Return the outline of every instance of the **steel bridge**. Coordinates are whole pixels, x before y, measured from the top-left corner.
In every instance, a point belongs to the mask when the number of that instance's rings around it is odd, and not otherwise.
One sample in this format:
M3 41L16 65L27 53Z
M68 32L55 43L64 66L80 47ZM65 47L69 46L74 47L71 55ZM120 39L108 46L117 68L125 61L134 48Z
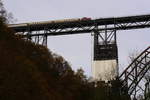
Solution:
M128 95L133 95L134 99L135 97L138 92L140 93L140 92L144 94L145 91L139 84L143 78L145 75L146 77L146 73L148 73L150 69L150 47L149 47L147 48L133 60L129 66L125 69L119 77L121 79L122 79L123 82L122 91L126 92L126 91L127 90L127 92L130 94ZM145 88L150 88L146 86ZM146 85L146 84L148 85L149 83L144 84ZM150 80L146 81L149 82L149 81ZM125 90L123 89L127 89L126 90ZM149 76L148 78L150 78ZM149 90L148 92L150 92Z
M117 49L116 36L116 32L120 30L128 30L145 28L149 28L150 26L150 15L139 15L137 16L116 17L107 18L93 19L80 20L82 19L74 20L54 21L39 22L35 22L18 24L12 24L8 25L9 27L14 29L15 32L16 30L16 34L20 34L27 39L32 41L38 44L47 45L47 38L48 36L67 35L78 34L89 33L93 32L94 34L94 44L96 48L94 51L95 54L94 59L118 59ZM137 89L137 88L141 88L138 84L144 76L149 69L150 65L150 55L149 57L150 50L149 52L150 47L149 47L138 56L124 71L119 77L123 80L124 86L125 87L127 87L127 91L130 95L132 94L136 95Z
M47 36L64 35L78 34L85 33L96 32L103 33L107 33L107 37L106 35L105 38L101 36L102 40L108 41L107 40L111 39L113 33L117 30L129 30L133 29L146 28L150 27L150 15L143 15L139 16L134 16L120 17L104 18L87 20L75 21L64 22L52 23L48 21L46 23L34 22L36 23L26 23L13 25L13 24L8 26L12 28L17 32L19 32L23 33L24 36L29 37L34 37L37 39L33 42L40 44L40 40L42 40L42 42L41 42L43 45L47 45ZM102 34L98 34L100 35Z

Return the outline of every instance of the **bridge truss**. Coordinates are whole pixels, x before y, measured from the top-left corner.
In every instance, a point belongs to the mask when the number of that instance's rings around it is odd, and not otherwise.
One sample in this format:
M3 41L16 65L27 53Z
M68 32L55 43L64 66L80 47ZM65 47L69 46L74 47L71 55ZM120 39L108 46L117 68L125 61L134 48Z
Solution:
M65 20L62 24L62 22L58 23L48 23L48 22L44 24L36 23L29 23L23 24L9 25L9 27L13 28L17 33L21 33L22 34L29 39L31 39L32 36L33 41L36 43L46 45L47 41L47 36L65 35L78 34L85 33L89 33L97 31L97 32L102 33L106 33L105 38L101 38L103 42L107 41L109 37L110 41L111 39L111 37L115 30L128 30L133 29L146 28L150 27L150 15L142 15L140 16L135 16L121 17L109 18L105 18L89 20L85 20L75 21L65 22ZM100 33L99 35L101 35Z
M134 29L149 28L150 26L150 15L141 15L139 16L116 17L108 18L93 19L87 20L71 21L67 22L67 21L55 23L48 22L44 23L36 22L37 23L33 23L13 24L8 26L16 31L16 34L20 34L28 40L30 40L38 44L41 44L47 46L47 38L48 36L67 35L78 34L89 33L93 32L94 34L94 45L98 46L98 50L95 49L94 53L101 54L97 56L96 55L94 59L101 58L103 59L112 58L118 59L117 50L116 36L116 32L119 30L129 30ZM120 77L123 81L124 86L122 88L127 87L127 91L131 96L132 94L135 96L138 90L143 88L138 85L146 73L150 66L150 47L149 47L136 58L124 71L120 76ZM98 52L101 50L103 52ZM102 50L104 48L106 50Z
M143 51L140 55L135 58L132 62L123 72L119 77L121 80L122 78L123 83L122 90L123 92L127 92L135 98L137 93L143 92L144 95L145 90L142 88L145 86L140 86L140 84L138 83L143 82L140 80L142 80L145 75L146 77L146 73L149 72L150 66L150 47L149 47Z

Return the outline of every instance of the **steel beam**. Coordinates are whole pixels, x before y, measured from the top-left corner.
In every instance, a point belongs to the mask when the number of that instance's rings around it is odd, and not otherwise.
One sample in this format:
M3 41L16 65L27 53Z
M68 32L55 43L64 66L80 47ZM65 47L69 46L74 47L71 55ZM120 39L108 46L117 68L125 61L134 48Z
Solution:
M124 89L128 89L126 90L128 91L129 95L133 95L135 98L137 93L136 89L137 90L142 90L140 91L144 92L144 89L141 88L144 86L139 86L139 84L150 68L150 47L149 47L143 51L140 55L136 57L133 61L123 72L119 77L121 79L122 79L123 82L122 91L124 91Z
M150 15L142 15L140 16L119 17L109 18L104 18L89 20L78 21L66 23L54 23L40 24L40 22L34 22L39 24L28 23L18 24L12 24L8 25L9 27L14 29L17 32L25 33L31 31L32 32L31 36L44 35L44 34L49 35L67 35L72 34L87 33L92 32L96 30L102 31L105 32L107 30L111 30L109 31L116 30L128 30L133 29L146 28L150 27ZM38 30L39 34L35 34ZM107 28L105 27L107 24ZM47 31L46 33L44 32ZM27 34L23 34L25 35Z
M107 32L107 27L106 25L106 29L104 33L103 32L103 31L94 30L94 60L109 60L116 59L118 62L118 52L116 40L116 30L108 31Z

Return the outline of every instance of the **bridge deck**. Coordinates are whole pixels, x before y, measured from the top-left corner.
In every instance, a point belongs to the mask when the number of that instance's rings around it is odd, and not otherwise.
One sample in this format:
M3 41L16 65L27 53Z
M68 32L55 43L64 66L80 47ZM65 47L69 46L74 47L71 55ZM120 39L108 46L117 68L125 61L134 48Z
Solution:
M68 22L66 21L62 22L52 23L52 21L47 21L47 23L37 22L30 23L12 24L8 25L8 27L12 28L17 32L25 32L42 31L47 31L46 34L49 35L59 35L72 34L83 33L87 33L96 30L104 31L105 30L126 30L130 29L145 28L150 27L150 15L139 15L141 16L136 16L118 17L106 18L94 19L74 21L70 21ZM39 32L38 36L39 35L43 35L43 32ZM32 36L37 35L35 34L31 34ZM107 26L107 27L104 26L108 25Z

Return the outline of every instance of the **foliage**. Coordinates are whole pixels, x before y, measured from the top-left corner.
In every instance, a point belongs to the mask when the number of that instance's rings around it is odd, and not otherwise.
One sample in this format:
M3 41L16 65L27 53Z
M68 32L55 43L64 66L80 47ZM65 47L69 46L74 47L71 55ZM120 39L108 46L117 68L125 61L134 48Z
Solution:
M127 94L121 94L121 88L122 84L120 80L118 79L114 80L113 80L106 83L107 82L102 81L98 81L95 85L95 86L92 96L94 96L92 100L130 100L130 96Z
M0 1L0 18L4 23L8 23L13 22L14 19L13 18L12 13L8 13L5 9L1 0Z

